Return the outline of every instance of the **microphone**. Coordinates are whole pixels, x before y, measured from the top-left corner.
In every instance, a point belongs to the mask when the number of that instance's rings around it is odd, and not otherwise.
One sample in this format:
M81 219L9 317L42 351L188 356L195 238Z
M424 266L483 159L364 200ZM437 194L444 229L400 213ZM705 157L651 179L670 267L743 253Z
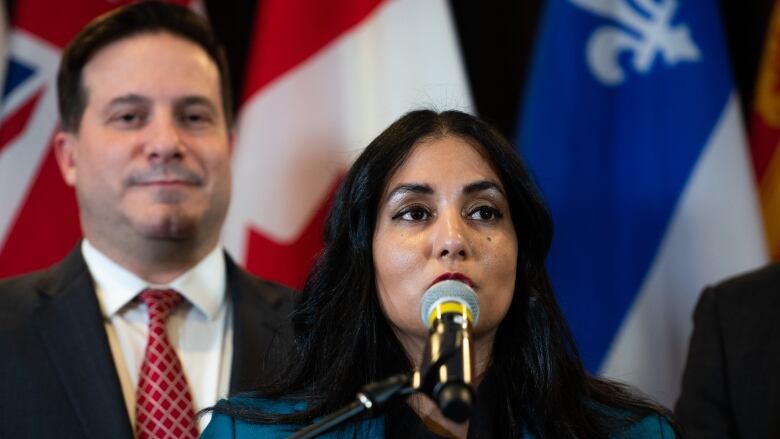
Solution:
M422 322L429 330L429 339L424 354L422 369L426 375L425 390L438 405L444 416L460 424L468 418L476 396L472 384L472 351L470 339L470 330L476 325L479 315L479 302L475 293L467 284L454 280L446 280L435 284L425 292L422 298L420 307ZM433 364L439 370L429 370Z

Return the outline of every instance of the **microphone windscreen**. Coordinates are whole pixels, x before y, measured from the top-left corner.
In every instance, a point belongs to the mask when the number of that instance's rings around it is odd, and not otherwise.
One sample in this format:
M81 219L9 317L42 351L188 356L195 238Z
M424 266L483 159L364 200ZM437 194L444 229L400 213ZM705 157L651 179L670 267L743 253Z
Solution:
M479 301L475 292L466 284L462 282L454 280L444 280L433 285L423 295L420 306L421 318L426 328L430 328L431 324L431 314L439 304L450 302L455 302L463 304L470 312L473 317L472 326L476 326L479 316Z

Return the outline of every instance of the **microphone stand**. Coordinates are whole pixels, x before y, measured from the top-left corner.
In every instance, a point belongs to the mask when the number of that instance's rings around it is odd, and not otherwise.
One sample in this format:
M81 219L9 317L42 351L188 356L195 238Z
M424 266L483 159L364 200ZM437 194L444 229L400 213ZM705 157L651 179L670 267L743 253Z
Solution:
M355 417L364 413L375 415L381 412L388 403L399 397L408 395L420 391L430 395L432 387L431 383L440 367L458 352L460 348L460 343L443 354L423 372L416 370L408 374L404 373L392 376L386 379L363 386L357 394L357 399L351 403L326 416L315 423L302 429L287 438L289 439L308 439L313 438Z
M405 396L417 391L413 384L417 380L413 378L419 374L415 371L411 374L398 374L382 381L371 383L363 387L357 395L357 400L323 418L318 422L300 430L288 439L304 439L313 438L365 412L372 414L378 413L385 407L387 403L399 396Z

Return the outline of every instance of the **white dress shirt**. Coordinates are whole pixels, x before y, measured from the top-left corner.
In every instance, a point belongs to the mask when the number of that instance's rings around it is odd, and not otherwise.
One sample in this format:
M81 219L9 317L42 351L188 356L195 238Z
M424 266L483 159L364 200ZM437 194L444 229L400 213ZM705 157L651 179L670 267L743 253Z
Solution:
M169 316L166 324L167 334L182 364L192 395L195 412L213 405L219 399L228 395L232 352L232 318L231 305L226 292L226 276L225 259L221 246L217 247L195 266L167 285L152 285L114 262L84 239L80 248L94 282L98 301L102 312L112 354L119 377L126 406L131 423L135 423L135 395L147 340L149 316L146 304L134 298L146 288L174 289L185 299ZM198 419L200 431L204 429L211 416L207 414Z

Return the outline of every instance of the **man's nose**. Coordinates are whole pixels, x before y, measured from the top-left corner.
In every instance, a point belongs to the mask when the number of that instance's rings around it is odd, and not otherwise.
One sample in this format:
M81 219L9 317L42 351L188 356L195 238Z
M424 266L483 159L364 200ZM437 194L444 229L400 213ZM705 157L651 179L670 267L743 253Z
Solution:
M179 160L183 159L186 149L183 142L180 130L173 117L167 116L159 116L150 127L149 138L147 144L147 155L150 161L164 163L173 160Z

